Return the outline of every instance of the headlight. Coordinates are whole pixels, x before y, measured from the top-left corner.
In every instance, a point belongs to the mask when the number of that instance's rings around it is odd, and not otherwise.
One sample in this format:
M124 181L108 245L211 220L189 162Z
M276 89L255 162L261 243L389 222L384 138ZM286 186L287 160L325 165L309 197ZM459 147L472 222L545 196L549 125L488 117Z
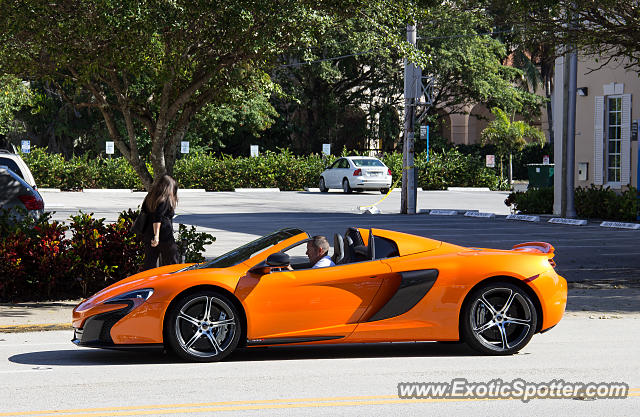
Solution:
M154 291L152 288L147 288L145 289L140 289L128 292L112 298L106 301L105 300L105 304L116 304L120 303L125 304L133 304L133 307L136 307L143 303L150 298Z

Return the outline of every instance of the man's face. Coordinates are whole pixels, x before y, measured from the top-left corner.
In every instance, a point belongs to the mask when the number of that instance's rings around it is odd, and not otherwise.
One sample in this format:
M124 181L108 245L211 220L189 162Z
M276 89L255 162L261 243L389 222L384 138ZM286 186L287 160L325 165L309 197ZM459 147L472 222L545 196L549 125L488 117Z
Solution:
M306 255L307 255L312 265L313 265L321 258L323 254L321 249L316 247L310 242L308 242L307 245Z

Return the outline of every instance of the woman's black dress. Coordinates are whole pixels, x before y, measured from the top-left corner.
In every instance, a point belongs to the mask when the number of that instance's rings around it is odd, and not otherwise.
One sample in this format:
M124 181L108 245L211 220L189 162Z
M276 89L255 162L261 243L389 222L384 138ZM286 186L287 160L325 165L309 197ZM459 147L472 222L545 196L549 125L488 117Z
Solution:
M144 266L144 270L151 269L156 267L178 263L178 250L173 233L173 221L174 211L168 201L164 201L159 204L154 212L149 211L144 203L142 209L149 214L143 235L145 255ZM159 234L159 244L155 247L151 247L151 241L153 237L153 223L161 223Z

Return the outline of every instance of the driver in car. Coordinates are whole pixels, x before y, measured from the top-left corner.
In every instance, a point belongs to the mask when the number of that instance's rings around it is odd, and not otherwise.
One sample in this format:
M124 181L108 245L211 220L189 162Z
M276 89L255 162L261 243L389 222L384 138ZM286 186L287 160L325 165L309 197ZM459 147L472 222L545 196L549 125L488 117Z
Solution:
M328 255L330 247L327 237L318 235L313 237L308 241L306 253L313 268L317 268L335 266L335 264Z

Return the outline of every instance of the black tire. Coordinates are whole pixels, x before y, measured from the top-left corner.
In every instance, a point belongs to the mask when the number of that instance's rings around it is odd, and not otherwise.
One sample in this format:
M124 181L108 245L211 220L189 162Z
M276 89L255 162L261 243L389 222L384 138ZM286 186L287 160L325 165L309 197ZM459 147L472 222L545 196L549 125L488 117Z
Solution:
M319 181L319 187L320 191L324 193L328 192L329 189L326 186L325 181L323 177L321 177Z
M380 193L384 195L385 193L386 195L389 191L389 188L384 188L380 190Z
M351 187L347 178L344 178L342 184L343 191L345 194L349 194L353 191Z
M485 354L492 355L508 355L516 353L528 343L537 329L537 314L535 306L530 297L524 290L515 285L508 283L490 283L473 290L463 307L461 318L462 338L471 348Z
M220 361L234 351L239 343L242 332L242 323L239 312L235 306L226 296L211 290L204 290L183 296L177 301L167 315L167 323L166 342L167 348L183 359L195 362L211 362ZM205 317L209 305L208 317Z

